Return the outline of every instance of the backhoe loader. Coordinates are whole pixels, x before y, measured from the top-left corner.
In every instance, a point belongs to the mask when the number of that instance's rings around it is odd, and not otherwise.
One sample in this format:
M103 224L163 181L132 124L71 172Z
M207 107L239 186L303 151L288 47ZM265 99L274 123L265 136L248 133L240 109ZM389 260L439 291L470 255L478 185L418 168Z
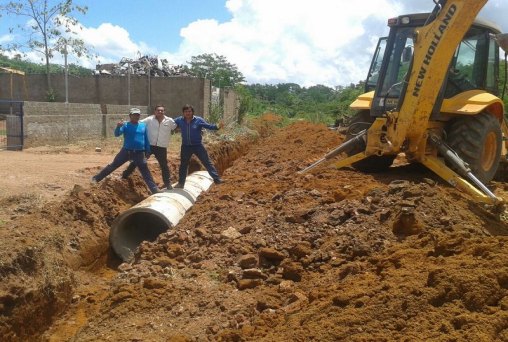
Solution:
M390 31L388 37L380 39L366 81L366 93L362 94L349 106L357 111L349 125L345 142L318 161L299 172L306 172L320 163L341 154L348 156L335 165L340 168L351 165L360 171L377 172L387 170L392 164L397 155L404 152L406 160L423 164L450 184L468 193L477 201L490 204L503 202L484 185L494 178L500 161L506 161L508 128L504 118L504 103L498 96L499 46L505 49L507 38L496 25L475 18L487 0L433 0L435 7L431 13L404 15L388 20Z

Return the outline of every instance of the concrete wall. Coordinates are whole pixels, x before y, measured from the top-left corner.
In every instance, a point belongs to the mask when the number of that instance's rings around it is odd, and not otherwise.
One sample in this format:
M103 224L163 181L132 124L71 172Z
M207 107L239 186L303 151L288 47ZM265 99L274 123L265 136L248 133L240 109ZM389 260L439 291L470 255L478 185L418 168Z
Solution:
M95 104L113 104L120 105L137 104L150 107L160 103L165 105L168 114L173 117L181 115L181 108L186 104L192 104L199 115L208 116L210 87L210 81L202 78L186 77L152 77L132 75L130 78L125 76L99 75L95 76L81 77L68 76L68 102L72 103ZM31 74L23 76L15 74L0 73L0 99L43 102L48 100L47 94L46 75L37 75ZM55 74L51 77L53 89L56 95L55 102L65 102L65 75Z
M102 138L112 136L117 123L121 119L127 120L130 107L140 107L143 116L152 114L155 104L165 104L168 117L179 117L183 105L192 104L197 114L209 120L211 95L211 82L205 79L186 77L152 77L132 75L130 79L124 76L111 76L69 77L68 88L69 103L65 104L65 82L64 75L52 75L52 84L56 94L56 102L44 102L47 100L45 75L23 75L0 73L0 99L24 101L24 116L23 125L24 147L52 144L70 143L77 140ZM222 89L221 94L221 102L223 106L223 120L227 124L238 120L238 97L232 89ZM0 103L0 107L9 105Z
M24 117L23 121L24 137L24 147L41 146L39 145L70 143L80 140L95 139L100 139L104 137L111 137L118 121L129 119L128 113L130 106L122 105L109 105L101 106L97 104L41 102L26 101L24 104ZM146 114L147 106L136 106L144 113Z
M233 122L238 122L239 97L234 90L226 88L222 90L223 100L223 119L225 124L227 125Z

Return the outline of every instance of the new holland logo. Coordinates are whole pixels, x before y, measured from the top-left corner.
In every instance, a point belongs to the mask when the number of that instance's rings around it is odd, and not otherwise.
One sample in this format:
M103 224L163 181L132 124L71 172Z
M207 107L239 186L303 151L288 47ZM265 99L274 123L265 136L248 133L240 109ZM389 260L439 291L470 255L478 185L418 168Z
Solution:
M424 82L427 70L427 66L429 66L436 50L440 42L443 35L447 29L457 9L456 5L452 4L448 10L444 18L438 28L437 32L434 32L434 37L427 49L427 51L422 64L419 70L417 79L412 94L413 96L418 97L422 86Z

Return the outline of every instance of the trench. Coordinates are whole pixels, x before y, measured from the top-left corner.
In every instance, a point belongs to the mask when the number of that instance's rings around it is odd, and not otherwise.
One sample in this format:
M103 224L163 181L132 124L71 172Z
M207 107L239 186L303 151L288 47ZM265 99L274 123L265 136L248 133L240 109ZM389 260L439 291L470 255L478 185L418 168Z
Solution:
M63 312L54 316L50 326L30 337L40 336L43 341L63 341L72 339L79 329L87 323L89 317L93 317L98 311L101 303L109 294L109 282L118 274L118 268L123 262L122 257L111 247L111 241L102 239L85 242L90 247L80 252L81 260L93 260L85 266L76 264L71 266L72 277L76 280L72 289L72 296L65 296L65 301L59 305L67 307ZM141 210L120 218L123 231L120 237L115 237L116 243L134 249L143 240L154 241L158 235L168 229L168 219L162 215L145 210ZM248 136L239 139L207 145L207 149L211 158L219 173L223 175L224 171L232 165L234 161L247 153L251 145L257 141L257 136ZM189 167L189 174L194 173L202 167L193 157ZM47 314L43 312L32 311L32 315ZM136 186L145 187L144 182L138 181ZM171 169L173 177L178 173ZM136 206L137 202L131 202L132 206ZM152 173L159 172L152 169Z

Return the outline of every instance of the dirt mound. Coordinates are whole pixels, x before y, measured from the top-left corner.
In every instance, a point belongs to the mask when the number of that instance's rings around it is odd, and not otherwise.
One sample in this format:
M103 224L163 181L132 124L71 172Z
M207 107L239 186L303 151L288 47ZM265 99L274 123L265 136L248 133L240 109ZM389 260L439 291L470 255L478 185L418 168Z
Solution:
M331 165L323 165L301 176L297 172L339 144L343 137L323 126L300 121L281 129L274 115L257 123L261 138L258 143L233 141L228 140L210 145L209 151L223 171L226 182L205 192L176 227L160 236L154 243L142 243L133 263L120 265L116 276L110 273L96 286L89 281L84 288L80 273L73 272L82 261L76 260L70 248L85 243L80 234L91 230L96 237L89 245L105 243L108 226L118 213L146 196L144 184L137 178L138 186L127 187L112 180L96 188L75 190L63 204L33 214L17 224L27 232L56 226L74 233L51 248L62 255L55 264L72 265L61 283L69 289L61 299L67 305L58 305L45 298L62 312L69 306L66 315L45 334L43 339L87 341L108 340L178 341L211 340L234 341L441 340L508 340L508 250L504 247L508 226L504 221L495 219L454 189L444 184L431 173L413 165L394 166L388 173L369 175L350 169L337 170ZM21 295L7 311L7 298L13 295L14 282L22 276L42 279L19 261L19 270L0 271L11 282L2 285L2 320L23 308ZM48 246L49 242L35 241L40 234L24 234L8 248L5 235L1 257L11 261L1 265L13 265L13 256L23 255L27 245ZM10 339L29 335L27 325L18 320L19 329L13 324L0 326ZM496 183L495 192L508 200L505 183ZM64 322L77 322L62 333ZM12 253L13 246L25 248L23 253ZM30 309L43 312L41 305Z
M170 338L185 340L277 341L290 340L363 340L430 339L447 334L453 339L492 339L506 334L507 254L503 247L504 237L492 236L491 232L507 232L506 225L481 214L464 198L453 189L438 184L432 174L408 165L383 175L367 175L351 170L337 170L332 167L322 167L307 175L296 175L297 171L339 143L342 138L324 127L299 122L269 136L226 171L227 183L206 193L175 229L161 236L156 243L146 243L141 247L134 265L122 265L119 277L112 283L112 293L102 306L100 314L77 334L77 340L95 340L107 333L115 339L141 339L158 341Z

